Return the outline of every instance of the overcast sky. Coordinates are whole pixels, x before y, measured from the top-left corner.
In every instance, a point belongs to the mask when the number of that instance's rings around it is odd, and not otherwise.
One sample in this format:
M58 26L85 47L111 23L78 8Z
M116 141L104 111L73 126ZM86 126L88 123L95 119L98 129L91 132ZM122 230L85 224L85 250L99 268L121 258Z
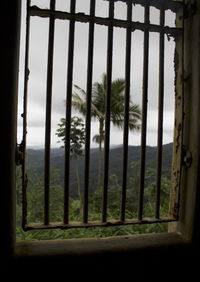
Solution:
M32 17L31 22L29 67L30 71L28 94L28 124L27 145L33 147L44 147L44 136L46 92L47 60L48 24L48 19L42 19L38 17ZM60 118L65 117L65 110L64 101L66 97L67 58L68 50L68 29L69 25L68 21L56 20L55 29L54 62L53 85L52 116L52 137L51 139L52 147L58 146L55 134ZM157 122L158 90L159 46L159 35L156 33L150 33L149 58L149 78L147 140L148 145L155 146L157 141ZM164 111L164 131L163 142L166 143L172 142L173 138L174 110L174 71L173 66L174 48L175 44L172 38L169 42L165 37L165 88ZM88 24L76 23L74 67L74 72L73 83L78 85L82 88L86 90L87 60L88 38ZM143 61L143 33L135 30L132 34L131 89L131 97L134 103L141 105L142 101L142 83ZM94 58L93 82L100 81L103 74L106 70L107 27L95 25ZM125 51L126 33L125 29L114 28L113 79L125 77ZM18 142L21 142L22 128L22 119L20 116L22 112L23 93L24 61L25 15L25 1L22 1L23 6L22 19L21 52L20 57L19 83L18 136ZM117 145L122 144L122 132L116 128L111 127L111 145ZM108 11L108 3L102 0L97 0L96 15L107 17ZM126 19L126 4L117 2L115 9L115 18ZM137 5L133 7L133 21L144 21L144 10L141 6ZM88 13L89 9L89 0L77 0L76 12L81 12ZM139 132L131 132L129 135L129 145L140 145L140 139L141 137ZM56 0L57 4L56 9L64 11L69 11L69 0ZM150 21L155 24L159 23L159 11L151 7L150 14ZM174 26L175 17L172 12L167 11L165 25ZM49 8L49 0L32 0L32 5L37 5L43 8ZM98 122L92 122L92 136L98 133ZM92 142L91 147L98 146ZM73 115L78 115L78 113L73 113Z

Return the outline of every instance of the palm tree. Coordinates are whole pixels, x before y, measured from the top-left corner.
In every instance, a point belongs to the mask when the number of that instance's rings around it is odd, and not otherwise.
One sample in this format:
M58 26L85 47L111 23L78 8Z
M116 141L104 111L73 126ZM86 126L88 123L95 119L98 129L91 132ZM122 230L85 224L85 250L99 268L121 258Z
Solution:
M106 96L107 82L107 78L106 74L102 74L102 82L95 82L93 85L92 92L91 115L94 119L98 120L99 124L99 133L93 137L93 141L99 144L99 156L98 179L98 187L100 190L101 178L101 158L102 144L104 141L105 112ZM124 124L124 107L125 101L124 97L125 83L125 79L117 79L112 82L111 91L111 121L113 125L117 127L122 129ZM73 93L72 98L72 106L77 110L84 115L86 114L86 93L83 89L76 85L74 85L76 92ZM135 104L130 100L129 113L129 130L139 130L140 126L139 122L141 119L141 111L139 105Z

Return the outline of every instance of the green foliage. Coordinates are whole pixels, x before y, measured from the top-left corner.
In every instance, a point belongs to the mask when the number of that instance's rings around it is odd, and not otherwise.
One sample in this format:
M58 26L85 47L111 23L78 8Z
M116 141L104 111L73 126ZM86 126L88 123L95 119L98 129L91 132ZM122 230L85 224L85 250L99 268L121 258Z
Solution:
M82 148L85 143L85 131L84 124L82 119L76 116L75 116L71 118L71 122L70 141L70 152L71 158L77 159L78 158L82 156ZM65 136L66 122L65 118L61 118L59 125L58 123L58 128L56 134L60 139L57 143L61 143L65 144Z
M64 230L39 230L24 232L21 227L21 207L22 197L20 172L18 172L17 179L17 206L16 210L17 218L17 230L16 232L18 241L29 241L49 239L87 238L94 237L100 238L104 237L159 232L167 231L167 223L118 226L109 227L79 228ZM100 83L94 83L92 91L91 116L99 121L99 134L95 135L93 140L99 144L99 148L98 157L94 154L90 156L90 164L92 168L90 172L89 201L89 221L100 221L102 214L102 199L103 189L101 186L101 162L103 161L102 150L102 144L104 140L105 120L105 107L107 83L106 75L104 74ZM82 222L82 197L81 182L83 178L84 165L82 148L85 143L85 129L83 121L81 118L75 116L71 118L70 137L70 188L69 211L69 221ZM44 152L40 151L34 160L32 149L32 162L30 161L28 153L28 185L27 194L28 214L27 218L28 222L43 223L44 190L43 159ZM117 148L110 156L110 175L108 189L108 201L107 210L108 220L119 220L120 216L122 185L122 174L120 165L122 156L122 148ZM64 198L63 180L64 170L60 164L64 161L64 152L60 158L51 158L50 199L50 222L62 222L63 218ZM127 172L126 211L126 219L132 219L137 218L139 185L140 152L140 148L133 147L129 149L129 160ZM143 216L150 217L154 215L155 205L156 180L155 161L155 150L147 146L146 155L145 189L144 194L144 205ZM118 79L112 82L111 93L111 123L121 129L124 125L124 105L125 101L124 97L125 83L124 79ZM163 166L163 173L161 184L160 215L168 215L169 205L170 183L170 167ZM86 116L86 92L78 86L74 86L77 92L73 93L72 102L72 106L82 114ZM130 100L129 107L129 130L136 130L140 129L141 109ZM65 143L66 120L63 117L60 121L56 134L63 148ZM171 144L167 149L170 153L168 155L167 164L171 162ZM94 172L98 165L98 175ZM75 177L71 177L73 169ZM79 171L80 163L83 168ZM97 187L94 179L97 179ZM74 187L78 188L76 193Z
M70 139L70 155L71 159L74 159L76 163L76 169L77 185L77 189L80 201L80 207L82 206L81 189L80 179L79 172L79 165L78 160L83 156L83 152L82 147L85 143L85 130L83 120L80 118L75 116L71 118ZM66 139L66 132L65 134L66 128L66 121L63 117L60 124L58 124L58 128L56 134L60 139L59 143L64 143L65 145Z
M20 226L21 224L20 220L21 200L21 187L20 182L21 178L19 172L17 179L17 241L29 241L51 239L88 238L94 237L98 238L123 235L128 236L134 234L154 233L167 231L167 223L138 225L134 225L107 227L80 228L65 230L56 229L54 230L39 230L24 232ZM30 177L29 187L27 196L28 200L28 222L42 222L43 214L43 200L44 196L43 191L43 179L35 174ZM51 168L51 172L55 177L55 182L52 178L50 189L50 218L51 222L61 222L63 219L63 189L60 185L55 185L56 178L59 178L59 172L57 169ZM121 187L119 179L117 175L111 174L109 181L108 198L108 220L119 219L120 214L121 194ZM134 178L133 176L128 178L128 183L126 207L126 219L137 218L137 194L134 190L134 184L137 183L137 173ZM100 190L96 190L90 194L89 203L89 220L92 221L101 220L101 216L102 208L101 204L102 200L102 186ZM148 201L146 200L144 204L144 216L148 217L154 215L155 203L155 181L147 181L148 185L145 189L145 195L148 196ZM170 182L168 178L164 177L163 176L161 186L161 204L160 211L162 217L168 215L169 203ZM70 202L69 215L70 221L82 221L81 204L80 199L74 198L70 198ZM156 172L152 170L148 170L147 179ZM131 163L132 170L134 169L136 164Z

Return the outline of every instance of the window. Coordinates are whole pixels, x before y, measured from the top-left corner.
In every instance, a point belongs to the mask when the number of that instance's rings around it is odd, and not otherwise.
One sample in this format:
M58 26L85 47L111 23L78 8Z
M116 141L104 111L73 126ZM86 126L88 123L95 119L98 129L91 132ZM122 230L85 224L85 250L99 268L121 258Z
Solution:
M23 138L19 149L22 153L22 180L23 184L22 197L23 212L22 217L22 223L24 230L37 229L68 228L138 224L168 222L177 221L179 214L179 193L181 172L182 136L182 83L180 79L183 69L183 58L182 47L183 25L181 16L183 12L183 3L178 1L111 1L100 3L102 1L86 1L89 9L84 13L77 11L80 5L78 1L71 1L69 7L65 10L59 1L51 0L41 4L33 1L27 1L26 45L25 60L23 127ZM40 50L43 70L47 65L46 78L38 82L38 87L43 87L43 102L45 106L44 133L45 142L44 147L44 211L42 224L27 223L28 204L27 195L28 180L27 169L27 137L30 131L27 124L30 107L28 103L29 94L35 72L30 69L29 64L33 64L34 55L30 56L35 37L30 35L34 32L35 17L47 20L39 23L45 26L44 40L41 39ZM76 85L77 91L83 91L86 98L82 111L85 115L84 181L82 207L82 221L72 222L69 217L70 201L70 173L72 112L72 108L75 102L73 98L74 62L78 56L75 49L76 33L77 24L87 28L88 45L87 50L88 54L85 61L87 72L85 92ZM68 47L66 93L66 98L64 136L64 173L63 218L62 222L50 223L50 204L51 158L52 120L53 122L52 101L57 97L53 88L55 81L60 79L54 70L56 63L54 58L56 45L56 34L68 28ZM114 67L114 36L117 27L125 31L124 42L124 96L120 106L123 113L123 121L121 120L123 131L122 176L121 184L119 218L114 220L108 219L109 164L110 153L111 123L113 114L112 109L113 97L112 86ZM127 215L126 205L127 199L127 174L129 142L129 130L132 120L131 111L132 107L130 90L131 78L131 57L134 46L132 38L135 31L140 31L143 37L141 48L143 48L142 63L143 67L141 99L141 141L139 169L139 182L137 194L137 212L131 217ZM175 116L172 179L170 206L169 214L162 216L160 210L162 172L164 103L165 89L165 64L169 58L165 56L166 40L171 41L173 37L176 43L174 62L175 76ZM144 217L144 204L147 144L147 123L149 90L151 86L149 80L151 67L150 62L150 41L153 33L157 34L158 50L158 97L157 153L156 169L153 211L150 217ZM91 147L91 121L93 117L97 117L100 122L103 118L102 127L104 138L104 159L102 191L102 204L101 217L96 221L89 219L89 194ZM93 70L95 66L94 56L95 30L103 26L107 35L106 68L104 79L106 86L105 93L105 112L100 115L96 106L93 102ZM168 11L180 14L179 19L176 26L167 26ZM98 15L97 5L106 6L108 11L108 17ZM145 15L135 22L136 13L139 8ZM68 26L59 26L60 21L67 22ZM140 119L140 109L133 118ZM121 8L125 11L125 16L117 11ZM157 19L152 17L153 11L158 13ZM45 41L46 47L41 43ZM120 123L119 119L115 123ZM76 96L79 100L80 96Z
M1 114L2 128L5 133L4 138L2 138L1 155L3 164L1 177L2 181L1 194L3 200L1 206L3 232L1 234L3 237L3 252L4 262L11 258L14 252L15 256L14 262L19 262L16 267L21 267L21 263L25 261L41 263L44 268L44 261L52 261L52 257L59 258L59 262L71 262L68 267L83 261L92 262L96 255L100 254L98 262L103 262L106 256L109 268L110 268L110 261L121 263L128 260L142 274L146 270L150 276L155 278L155 265L167 275L166 267L170 253L170 262L179 277L185 276L187 270L191 273L191 261L195 264L199 250L199 176L198 172L199 166L199 154L200 150L199 141L199 122L198 118L199 108L199 42L197 34L199 34L199 2L189 0L184 8L184 51L185 55L184 66L184 112L183 143L186 149L190 151L192 156L192 163L190 167L184 166L181 179L180 210L179 221L175 223L175 227L170 224L175 233L167 234L154 234L146 236L135 236L128 238L118 238L102 240L84 240L84 244L79 240L75 242L72 240L67 241L53 242L15 243L15 169L16 125L17 83L19 40L20 1L15 1L11 7L8 2L4 2L3 6L5 13L12 13L12 17L7 18L7 28L2 30L4 37L2 67L4 69L2 83L2 90L7 95L2 95L3 103ZM8 267L9 272L14 269L14 263ZM188 244L193 248L188 249ZM35 271L35 263L33 266Z

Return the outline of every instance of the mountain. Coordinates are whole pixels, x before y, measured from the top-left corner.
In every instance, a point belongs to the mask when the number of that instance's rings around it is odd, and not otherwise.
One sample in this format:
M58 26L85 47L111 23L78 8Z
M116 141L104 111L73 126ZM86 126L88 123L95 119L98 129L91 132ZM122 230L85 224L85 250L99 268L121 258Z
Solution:
M33 149L27 149L27 165L28 175L33 173L39 176L43 177L44 171L44 150L40 149L35 150ZM63 186L64 180L64 149L60 148L52 148L51 151L51 159L50 163L52 168L57 171L56 181L54 181L55 184ZM120 183L122 177L122 168L123 150L122 146L110 148L109 175L116 175ZM129 146L128 151L128 175L132 175L133 177L139 173L140 157L140 146ZM163 145L162 175L170 179L171 175L172 152L173 144L171 143L169 144ZM98 166L98 148L93 148L90 152L90 185L91 189L95 189L92 187L96 187ZM146 146L146 169L156 169L157 147ZM72 187L77 185L77 180L75 166L75 161L71 159L70 164L70 182ZM79 174L82 188L83 190L84 172L84 157L79 160ZM102 167L102 180L103 178L103 165ZM103 152L102 154L102 161L103 159ZM71 189L75 191L77 189Z

